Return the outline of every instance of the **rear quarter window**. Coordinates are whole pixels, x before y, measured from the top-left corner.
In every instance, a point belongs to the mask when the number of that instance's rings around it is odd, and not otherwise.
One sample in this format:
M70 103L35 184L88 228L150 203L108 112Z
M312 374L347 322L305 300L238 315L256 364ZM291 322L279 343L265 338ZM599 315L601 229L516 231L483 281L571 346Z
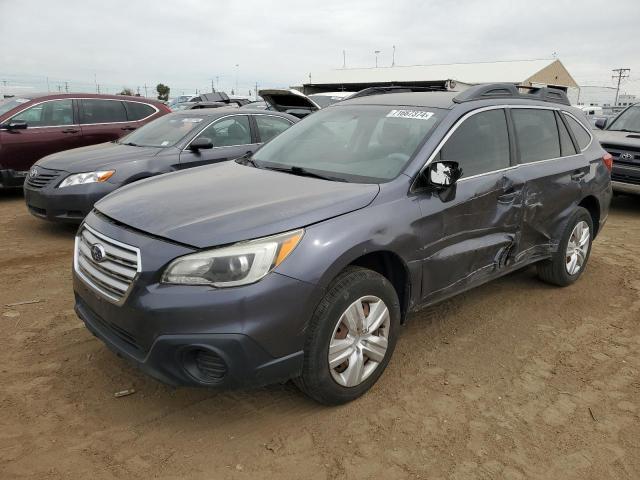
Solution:
M520 156L520 163L527 163L561 157L560 141L554 110L515 108L511 110Z
M81 102L81 124L98 124L103 123L126 122L127 117L123 102L118 100L84 99Z
M581 150L585 150L591 141L591 136L584 126L579 122L572 116L564 112L564 116L567 120L569 126L574 135Z
M156 110L151 106L147 104L136 102L124 102L127 113L128 121L137 121L145 118L150 116L154 114Z

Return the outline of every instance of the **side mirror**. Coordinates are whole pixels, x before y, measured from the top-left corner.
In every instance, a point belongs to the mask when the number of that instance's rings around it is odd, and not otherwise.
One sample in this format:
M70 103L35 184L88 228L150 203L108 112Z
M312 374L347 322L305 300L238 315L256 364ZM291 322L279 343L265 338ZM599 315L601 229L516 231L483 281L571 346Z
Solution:
M9 120L9 122L2 125L2 127L8 130L11 130L26 129L28 125L26 121L20 120Z
M189 146L189 149L193 151L197 151L203 149L210 149L214 147L212 140L206 137L199 137L194 140L193 140Z
M603 129L606 127L607 123L607 118L599 118L595 120L595 127L602 130Z
M457 162L453 161L439 161L431 163L427 172L427 177L428 183L440 189L444 189L456 183L462 177L462 170Z

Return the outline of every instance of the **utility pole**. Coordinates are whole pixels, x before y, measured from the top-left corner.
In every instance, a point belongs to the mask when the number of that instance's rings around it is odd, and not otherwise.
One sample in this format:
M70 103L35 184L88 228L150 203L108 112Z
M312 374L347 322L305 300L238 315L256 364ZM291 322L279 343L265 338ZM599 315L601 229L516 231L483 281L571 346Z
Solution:
M617 106L620 86L622 80L629 77L630 68L619 68L611 70L617 75L613 75L612 78L613 80L617 79L617 83L616 94L615 98L614 107Z
M346 68L346 50L343 50L343 68Z
M145 98L149 97L148 96L148 93L147 88L148 88L146 83L144 84Z
M375 66L377 69L378 65L378 55L380 52L380 50L376 50L374 51L375 57Z
M47 88L47 92L50 92L50 89L48 75L46 78Z
M255 98L257 102L258 96L258 84L256 81L255 86Z
M235 65L236 69L235 88L235 95L239 94L238 93L238 80L239 64L237 64Z
M396 47L394 44L393 46L392 59L392 63L391 65L392 67L395 66L395 55Z
M137 96L140 96L140 88L138 85L137 90Z
M97 74L94 73L94 83L96 87L96 93L99 93L98 88L97 78Z
M211 79L211 91L214 92L216 91L214 87L214 81L215 80Z
M69 82L65 81L65 92L67 93L69 92L68 83Z

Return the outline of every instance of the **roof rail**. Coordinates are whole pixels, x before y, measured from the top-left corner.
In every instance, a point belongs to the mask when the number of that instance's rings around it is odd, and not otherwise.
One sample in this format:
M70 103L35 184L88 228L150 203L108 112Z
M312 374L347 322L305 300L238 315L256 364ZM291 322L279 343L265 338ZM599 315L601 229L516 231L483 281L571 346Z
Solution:
M368 96L395 93L419 92L440 91L447 91L446 87L436 86L399 86L392 85L388 86L379 86L369 87L359 91L343 99L344 100Z
M452 100L457 103L463 103L469 101L485 99L506 98L528 99L570 105L570 102L565 92L561 89L550 87L539 87L519 86L515 84L503 83L496 83L492 84L482 84L473 86L463 91ZM521 92L524 88L528 92Z

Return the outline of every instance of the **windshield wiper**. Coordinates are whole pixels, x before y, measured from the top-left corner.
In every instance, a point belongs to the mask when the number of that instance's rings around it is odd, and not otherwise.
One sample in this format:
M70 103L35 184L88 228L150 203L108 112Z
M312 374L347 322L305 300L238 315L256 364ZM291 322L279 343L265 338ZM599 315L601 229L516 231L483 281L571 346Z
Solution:
M342 178L328 176L315 173L308 170L302 167L297 166L293 166L288 168L276 167L263 167L267 169L287 173L299 176L303 176L315 178L332 181L346 182L346 180Z
M253 153L251 152L247 152L247 153L236 159L236 163L243 165L250 165L256 168L261 168L261 167L252 157Z
M139 146L139 145L133 142L123 142L125 143L120 143L121 145L132 146Z

